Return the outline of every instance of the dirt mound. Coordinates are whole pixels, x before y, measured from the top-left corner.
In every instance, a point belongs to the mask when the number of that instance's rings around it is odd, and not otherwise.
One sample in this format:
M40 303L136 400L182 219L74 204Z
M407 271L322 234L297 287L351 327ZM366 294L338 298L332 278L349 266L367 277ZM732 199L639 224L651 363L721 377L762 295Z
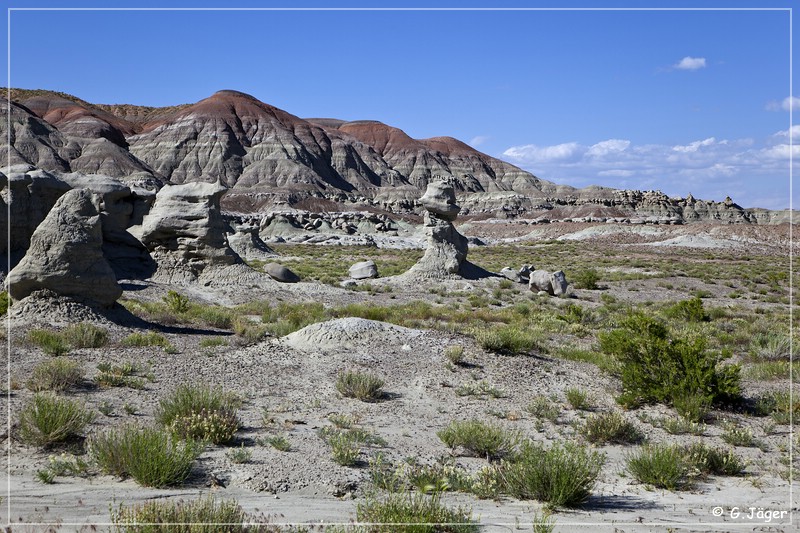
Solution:
M413 349L414 344L420 342L425 332L378 321L349 317L310 325L285 337L284 341L290 346L298 350L307 352L360 351L372 351L378 346L386 349L393 348L401 348L407 345Z

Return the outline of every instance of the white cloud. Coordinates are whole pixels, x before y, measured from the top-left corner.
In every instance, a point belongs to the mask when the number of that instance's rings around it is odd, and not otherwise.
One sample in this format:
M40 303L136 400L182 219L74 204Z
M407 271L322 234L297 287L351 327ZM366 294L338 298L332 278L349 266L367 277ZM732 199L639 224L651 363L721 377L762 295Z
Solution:
M706 59L701 57L702 58L697 58L689 56L686 56L673 66L675 69L684 70L697 70L706 67Z
M789 139L794 140L792 141L800 140L800 125L794 125L788 130L784 130L777 132L772 135L775 137Z
M486 142L491 137L487 136L475 136L467 143L473 147L477 147L482 144Z
M780 102L775 101L771 101L766 104L766 109L770 111L793 111L800 110L800 98L793 96L788 96Z
M516 147L511 147L502 154L513 159L522 160L530 163L568 159L576 155L581 149L578 143L570 142L557 145L540 147L536 145L527 145Z
M678 152L682 152L686 153L693 152L697 152L701 147L705 147L710 146L714 144L716 140L714 137L710 137L701 141L695 141L687 145L681 145L673 146L671 150Z
M749 138L718 140L714 137L677 144L637 144L633 141L614 139L584 144L574 142L551 145L528 145L511 147L503 153L503 157L544 179L577 187L600 185L616 188L648 190L659 189L671 196L685 196L690 192L697 198L721 201L728 195L744 207L763 206L782 208L789 206L789 155L796 161L796 174L800 168L800 143L790 147L789 139L800 139L800 126L793 126L787 130L756 140Z
M621 152L627 149L630 145L632 141L617 139L611 139L599 142L591 146L586 153L587 156L600 157Z

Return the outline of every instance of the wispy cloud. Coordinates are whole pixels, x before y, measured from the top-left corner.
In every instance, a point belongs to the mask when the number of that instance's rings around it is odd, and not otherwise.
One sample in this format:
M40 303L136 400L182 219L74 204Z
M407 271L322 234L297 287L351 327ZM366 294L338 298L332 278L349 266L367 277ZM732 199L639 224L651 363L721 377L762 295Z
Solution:
M765 106L767 110L772 111L793 111L800 110L800 98L794 96L790 96L785 98L779 102L774 100L769 102Z
M733 139L718 139L714 137L689 141L677 145L657 144L640 144L624 139L609 139L590 144L570 142L550 146L528 145L511 147L502 153L503 157L542 178L577 187L596 185L633 189L659 189L672 196L684 196L690 192L699 198L722 200L728 195L743 206L754 206L753 199L772 197L772 203L761 203L761 207L784 208L789 206L788 192L790 155L800 166L800 145L790 146L790 139L800 139L800 126L795 126L758 141L749 138Z
M706 67L706 58L702 57L697 57L686 56L677 63L673 65L673 68L681 70L697 70Z
M473 147L477 147L486 142L491 137L487 136L479 136L481 135L473 137L468 144L472 146Z

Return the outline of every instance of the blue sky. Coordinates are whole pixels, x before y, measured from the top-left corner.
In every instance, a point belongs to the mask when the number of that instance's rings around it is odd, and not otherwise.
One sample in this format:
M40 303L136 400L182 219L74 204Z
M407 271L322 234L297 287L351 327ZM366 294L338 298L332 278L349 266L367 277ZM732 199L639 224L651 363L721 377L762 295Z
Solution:
M595 184L621 188L658 189L670 195L722 200L727 194L743 206L789 208L789 153L799 156L800 127L791 128L791 110L800 109L800 100L790 93L789 11L241 11L14 11L10 14L10 86L64 91L95 103L129 103L158 106L198 101L221 89L237 89L301 117L334 117L348 120L375 119L400 128L415 138L452 135L491 155L514 163L542 178L579 187ZM488 2L302 2L121 2L112 6L241 7L307 6L574 7L800 7L798 1L664 2ZM6 7L107 7L110 2L59 2L4 0Z

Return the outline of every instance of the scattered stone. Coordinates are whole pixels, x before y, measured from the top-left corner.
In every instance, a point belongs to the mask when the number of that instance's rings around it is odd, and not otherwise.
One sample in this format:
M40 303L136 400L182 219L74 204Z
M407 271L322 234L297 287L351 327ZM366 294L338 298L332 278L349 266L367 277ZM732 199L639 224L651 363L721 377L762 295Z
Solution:
M339 283L339 286L343 288L350 289L356 287L358 285L355 280L351 279L349 279L343 281Z
M529 283L530 275L535 269L533 265L524 265L519 269L518 274L520 278L522 283Z
M17 266L9 273L7 280L9 293L14 300L21 300L36 290L48 289L62 296L73 297L78 300L91 302L109 308L122 294L122 289L117 283L113 270L102 254L103 235L100 216L95 202L99 201L87 189L72 189L58 199L50 212L33 233L27 253Z
M517 283L521 283L522 279L519 273L512 268L508 267L504 267L500 272L500 275L512 281Z
M359 279L378 278L378 270L376 264L371 259L353 264L349 269L349 274L352 279Z
M300 281L300 277L286 267L277 263L272 262L267 264L263 267L264 272L268 274L272 278L277 281L285 283L295 283Z

